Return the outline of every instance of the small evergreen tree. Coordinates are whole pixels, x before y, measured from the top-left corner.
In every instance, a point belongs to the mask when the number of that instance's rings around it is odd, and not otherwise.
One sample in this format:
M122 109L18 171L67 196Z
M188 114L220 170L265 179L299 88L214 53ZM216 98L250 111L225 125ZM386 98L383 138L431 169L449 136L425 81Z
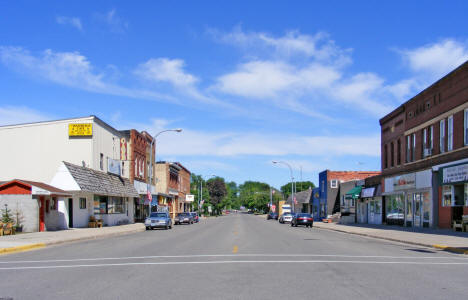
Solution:
M13 217L12 219L12 214L10 209L8 209L8 205L6 204L5 203L5 207L2 211L2 221L3 223L7 223L14 222Z

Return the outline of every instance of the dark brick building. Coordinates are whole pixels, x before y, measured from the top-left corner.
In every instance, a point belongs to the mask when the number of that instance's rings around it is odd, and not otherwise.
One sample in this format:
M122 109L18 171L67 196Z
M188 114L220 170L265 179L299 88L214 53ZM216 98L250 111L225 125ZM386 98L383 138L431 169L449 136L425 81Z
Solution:
M452 164L462 164L468 157L468 62L466 62L409 100L380 120L381 130L381 162L384 192L387 206L387 214L400 220L400 224L410 226L431 226L450 227L451 222L455 219L461 218L461 214L468 214L468 188L464 181L448 182L456 183L449 196L448 187L445 188L447 197L454 199L450 206L442 204L442 192L444 184L440 183L442 175L438 170ZM451 171L447 170L449 176Z

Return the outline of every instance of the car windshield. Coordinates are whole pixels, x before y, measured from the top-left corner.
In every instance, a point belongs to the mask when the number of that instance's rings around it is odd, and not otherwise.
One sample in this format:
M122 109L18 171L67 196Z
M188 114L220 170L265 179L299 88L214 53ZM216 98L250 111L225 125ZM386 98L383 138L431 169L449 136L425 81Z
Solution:
M167 216L165 213L151 213L150 217L153 218L163 218Z
M311 217L311 215L307 213L302 213L297 215L299 217Z

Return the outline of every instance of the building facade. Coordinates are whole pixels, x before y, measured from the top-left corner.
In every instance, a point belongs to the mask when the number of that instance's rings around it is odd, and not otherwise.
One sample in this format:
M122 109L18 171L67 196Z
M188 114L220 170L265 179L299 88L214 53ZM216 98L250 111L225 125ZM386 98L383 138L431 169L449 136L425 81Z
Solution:
M320 195L319 203L325 204L326 215L331 215L334 213L340 212L341 201L339 196L340 190L340 183L354 180L358 180L373 176L381 174L377 171L334 171L326 170L319 173L319 197Z
M418 94L380 120L381 132L382 171L383 179L382 185L384 197L386 214L384 221L391 224L398 224L408 226L422 226L429 227L438 226L444 228L450 227L451 223L463 215L466 207L464 203L461 190L465 189L464 181L456 181L458 188L444 187L452 185L439 180L439 169L443 170L451 164L455 166L468 157L468 89L468 61ZM444 195L449 199L459 198L459 201L443 201Z

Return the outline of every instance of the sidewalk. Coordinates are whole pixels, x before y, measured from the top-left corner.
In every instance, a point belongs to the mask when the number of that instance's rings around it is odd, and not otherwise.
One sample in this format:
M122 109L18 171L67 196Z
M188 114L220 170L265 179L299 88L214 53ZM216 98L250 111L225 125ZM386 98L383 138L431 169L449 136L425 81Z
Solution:
M346 224L314 222L314 227L322 229L330 230L352 234L387 240L422 246L431 247L453 252L457 253L468 254L468 232L456 232L452 230L425 228L414 228L383 225L372 225Z
M52 245L81 240L87 240L133 233L143 231L145 231L145 226L141 223L136 223L134 224L96 228L76 228L68 230L27 233L8 236L0 236L0 255L3 254L41 248Z

